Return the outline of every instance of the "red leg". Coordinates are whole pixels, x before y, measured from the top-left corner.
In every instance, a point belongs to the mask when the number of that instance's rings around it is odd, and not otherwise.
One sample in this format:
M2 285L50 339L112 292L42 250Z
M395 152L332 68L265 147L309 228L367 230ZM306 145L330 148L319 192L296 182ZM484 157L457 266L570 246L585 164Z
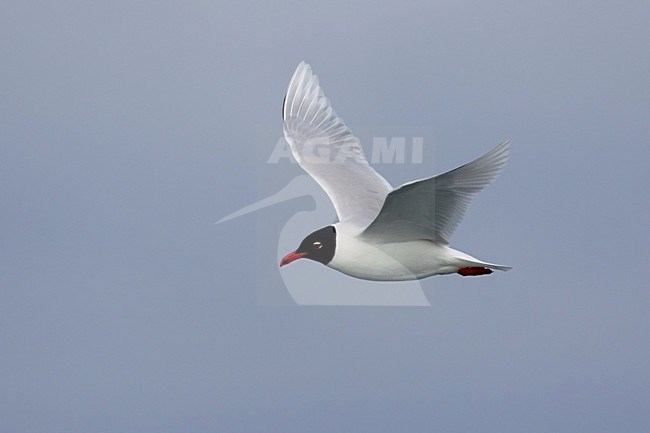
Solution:
M491 269L482 267L463 267L465 268L461 268L456 272L459 274L463 276L474 276L481 275L490 274L493 272Z

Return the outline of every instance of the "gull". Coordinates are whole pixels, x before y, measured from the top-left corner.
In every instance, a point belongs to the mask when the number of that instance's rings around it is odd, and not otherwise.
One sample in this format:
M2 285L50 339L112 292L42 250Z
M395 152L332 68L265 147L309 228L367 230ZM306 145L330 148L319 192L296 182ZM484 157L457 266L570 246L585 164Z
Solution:
M335 208L338 221L315 231L304 238L297 249L282 258L280 267L302 258L313 260L352 277L374 281L403 281L420 279L431 276L457 273L463 276L489 275L495 270L508 271L511 267L483 261L450 247L449 240L462 218L474 194L482 190L497 177L507 162L510 146L509 141L505 141L475 160L443 174L410 182L395 188L368 164L359 141L335 112L319 84L318 78L307 63L301 61L294 73L283 101L282 114L284 135L297 162L324 190Z

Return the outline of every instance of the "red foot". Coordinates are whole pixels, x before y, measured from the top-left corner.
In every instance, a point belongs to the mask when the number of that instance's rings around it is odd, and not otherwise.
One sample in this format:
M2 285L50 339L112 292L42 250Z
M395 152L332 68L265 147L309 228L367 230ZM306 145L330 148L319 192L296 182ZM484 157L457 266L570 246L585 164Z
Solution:
M475 276L480 275L491 274L493 271L490 269L482 267L463 267L465 268L461 268L456 272L459 274L463 276Z

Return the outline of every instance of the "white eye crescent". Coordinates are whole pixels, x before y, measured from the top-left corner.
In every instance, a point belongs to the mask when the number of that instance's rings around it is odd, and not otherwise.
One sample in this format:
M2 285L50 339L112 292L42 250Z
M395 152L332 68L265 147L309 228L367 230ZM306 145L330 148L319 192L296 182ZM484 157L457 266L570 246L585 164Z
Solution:
M322 246L321 242L314 242L313 245L315 247L318 249L322 248Z

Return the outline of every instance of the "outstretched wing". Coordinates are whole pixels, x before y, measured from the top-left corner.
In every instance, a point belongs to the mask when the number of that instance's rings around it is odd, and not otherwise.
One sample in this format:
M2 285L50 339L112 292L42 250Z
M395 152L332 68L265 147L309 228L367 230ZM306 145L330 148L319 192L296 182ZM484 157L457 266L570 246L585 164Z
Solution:
M508 159L510 143L506 141L479 158L458 168L434 177L405 184L389 193L378 215L361 235L392 242L425 239L447 244L455 229L461 220L473 196L484 188L499 175Z
M378 214L387 195L392 189L389 183L370 166L365 158L359 142L332 108L319 85L318 79L307 63L301 62L294 73L285 96L282 111L284 135L297 162L326 192L333 204L340 221L353 223L361 229L366 227Z

